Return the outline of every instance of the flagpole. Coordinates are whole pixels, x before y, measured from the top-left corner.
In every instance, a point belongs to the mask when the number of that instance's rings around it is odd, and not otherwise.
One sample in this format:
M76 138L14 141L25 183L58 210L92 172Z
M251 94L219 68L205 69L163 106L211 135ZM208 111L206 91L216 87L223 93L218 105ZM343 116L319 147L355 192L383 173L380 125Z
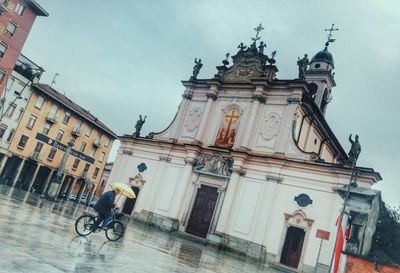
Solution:
M356 172L357 170L356 165L356 161L354 161L352 165L352 171L349 183L347 188L345 197L342 209L340 212L340 217L339 222L337 226L337 230L335 242L331 258L328 273L331 273L333 262L336 251L337 242L341 226L342 226L343 216L344 216L348 201L350 192L350 188L353 180L354 178L354 183L356 183L357 177Z

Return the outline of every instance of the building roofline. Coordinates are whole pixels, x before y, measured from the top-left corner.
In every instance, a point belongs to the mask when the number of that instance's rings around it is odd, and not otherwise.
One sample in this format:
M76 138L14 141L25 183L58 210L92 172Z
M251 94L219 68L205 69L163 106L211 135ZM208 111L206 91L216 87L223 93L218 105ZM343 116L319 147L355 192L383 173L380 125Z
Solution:
M84 109L80 106L65 96L46 84L38 83L40 84L33 84L32 87L37 90L44 93L73 112L80 117L84 119L88 122L99 128L114 139L117 139L118 137L114 132L101 122L88 111Z
M36 12L37 16L43 16L48 17L49 15L49 13L39 4L34 0L27 0L26 3Z

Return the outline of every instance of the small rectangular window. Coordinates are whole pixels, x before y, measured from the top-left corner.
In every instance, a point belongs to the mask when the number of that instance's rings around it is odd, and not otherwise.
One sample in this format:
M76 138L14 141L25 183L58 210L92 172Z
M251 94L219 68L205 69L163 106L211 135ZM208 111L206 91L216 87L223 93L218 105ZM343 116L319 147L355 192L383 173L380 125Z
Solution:
M0 58L3 58L8 47L7 44L6 44L3 42L1 42L0 45Z
M16 108L16 105L14 104L10 104L9 107L8 107L6 112L5 115L6 116L10 118L11 118Z
M17 23L15 23L15 22L11 20L8 24L5 30L5 32L8 36L12 37L14 34L17 27Z
M83 152L84 152L85 149L87 145L87 143L83 141L81 142L80 151Z
M93 128L92 128L89 124L86 132L86 136L90 136Z
M34 150L34 152L39 153L40 153L43 146L43 143L41 142L37 142L36 146Z
M7 130L7 126L3 124L1 124L0 127L0 139L2 139L5 134L6 130Z
M36 108L41 109L43 105L44 101L44 98L40 96L38 96L36 100L35 106Z
M49 133L51 126L51 124L47 122L46 122L43 128L42 133L47 135Z
M16 5L15 12L16 14L20 16L22 16L22 13L23 15L25 9L25 5L20 2Z
M77 118L76 127L76 128L80 129L82 124L82 120L78 119Z
M53 160L56 154L57 150L56 148L51 148L51 149L48 156L48 160L51 161Z
M94 147L92 147L90 155L92 157L94 157L95 154L97 149Z
M57 134L56 139L56 140L61 141L64 134L64 131L61 129L60 128Z
M28 141L29 137L30 136L24 135L22 135L20 140L18 144L18 148L23 148L21 149L25 148L26 145Z
M106 137L104 146L105 145L107 148L109 146L111 139L107 137Z
M66 112L63 119L63 123L68 124L69 121L71 116L71 113L67 112Z
M78 168L80 161L77 157L74 161L72 168L72 169L76 170Z
M6 73L4 70L0 69L0 84L2 82L5 77Z
M86 163L83 171L85 173L87 173L90 167L90 164L88 163Z
M99 157L99 161L98 159L99 162L103 162L105 156L105 152L102 152Z
M93 178L96 178L97 177L99 172L99 168L97 167L96 167L93 174Z
M24 110L24 108L20 108L19 111L16 121L19 121L21 118L23 114Z
M37 118L35 115L31 115L28 121L27 126L28 128L32 129L34 126L36 122Z
M7 142L11 142L11 140L15 132L15 129L11 129L8 136L6 140Z

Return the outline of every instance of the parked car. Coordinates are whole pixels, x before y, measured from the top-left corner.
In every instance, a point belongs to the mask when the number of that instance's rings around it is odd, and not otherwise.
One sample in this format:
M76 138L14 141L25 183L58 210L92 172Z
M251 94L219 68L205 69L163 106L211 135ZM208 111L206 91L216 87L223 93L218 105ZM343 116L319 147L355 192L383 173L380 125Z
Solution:
M75 195L71 195L69 199L71 201L75 201L76 200L76 196Z
M89 205L89 207L94 207L97 202L98 201L91 201Z
M86 204L87 200L87 198L85 197L81 197L80 201L79 202L79 203L84 204Z

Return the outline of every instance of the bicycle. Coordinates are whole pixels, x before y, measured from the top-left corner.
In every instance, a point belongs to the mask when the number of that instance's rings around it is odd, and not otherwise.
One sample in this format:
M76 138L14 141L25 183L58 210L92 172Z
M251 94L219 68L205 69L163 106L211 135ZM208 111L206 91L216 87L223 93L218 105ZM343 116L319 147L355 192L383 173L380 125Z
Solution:
M75 231L81 236L85 237L92 233L97 232L104 230L100 225L96 226L95 223L99 216L95 216L92 214L84 214L77 219L75 223ZM107 239L111 241L115 241L119 240L122 236L124 231L124 227L122 223L118 219L122 214L117 213L117 207L114 210L113 216L111 220L108 224L105 230L105 235Z

